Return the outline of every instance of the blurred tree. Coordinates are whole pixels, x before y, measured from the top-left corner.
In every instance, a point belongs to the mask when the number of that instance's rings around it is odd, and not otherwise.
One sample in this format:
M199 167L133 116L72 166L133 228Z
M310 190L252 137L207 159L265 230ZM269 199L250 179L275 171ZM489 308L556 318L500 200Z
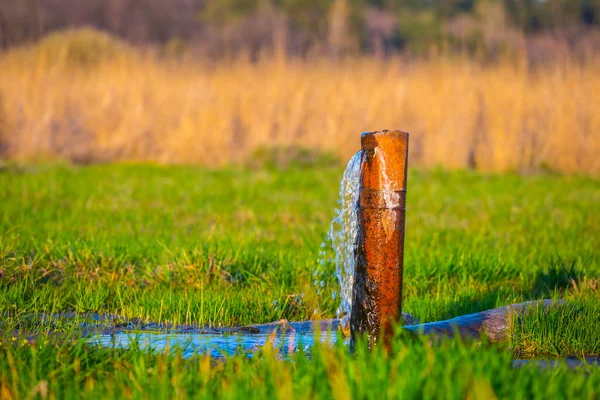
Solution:
M474 0L438 0L432 2L433 8L438 15L443 18L448 18L462 12L472 12L474 4Z
M312 48L325 41L327 37L328 19L328 12L332 4L332 0L278 0L276 4L278 4L288 18L290 32L292 39L292 45L294 52L305 53Z
M543 30L553 30L581 25L592 25L600 23L599 19L600 15L600 0L503 0L514 24L526 32L539 32Z
M359 48L364 51L385 55L405 49L422 54L428 48L459 42L459 47L469 43L468 48L477 51L493 42L496 49L499 41L490 40L502 20L513 28L511 35L520 31L531 38L539 34L550 33L553 38L564 38L570 47L576 47L579 39L600 26L600 0L84 0L0 0L0 46L5 48L24 42L35 40L48 32L69 27L89 26L116 34L132 42L168 44L176 54L191 48L216 54L251 49L252 54L270 47L277 47L288 53L304 55L313 52L337 55ZM501 39L505 43L516 41Z
M257 10L260 4L260 0L210 0L206 5L204 9L200 14L201 18L202 19L211 23L222 25L233 20L239 19Z
M334 58L338 58L345 53L348 52L351 46L351 35L349 30L350 14L350 8L346 0L334 0L329 12L328 31L328 50L330 55Z
M425 55L433 48L440 48L443 43L443 36L442 23L440 17L432 10L404 10L400 12L399 23L397 30L398 40L399 44L414 54Z
M598 25L600 24L600 0L585 0L582 2L581 13L581 22L587 26Z

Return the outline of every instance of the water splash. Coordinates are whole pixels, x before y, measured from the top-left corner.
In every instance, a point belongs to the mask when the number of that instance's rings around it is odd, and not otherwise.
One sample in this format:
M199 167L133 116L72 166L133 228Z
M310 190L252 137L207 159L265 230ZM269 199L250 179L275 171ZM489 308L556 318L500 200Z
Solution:
M334 292L334 299L339 296L341 301L337 313L339 318L349 317L352 306L352 291L355 267L355 250L358 227L357 217L359 193L361 157L362 152L358 151L349 161L344 172L339 191L338 209L334 210L336 214L330 225L326 241L331 247L335 253L334 260L336 268L336 276L340 285L340 293ZM324 242L321 247L327 247Z

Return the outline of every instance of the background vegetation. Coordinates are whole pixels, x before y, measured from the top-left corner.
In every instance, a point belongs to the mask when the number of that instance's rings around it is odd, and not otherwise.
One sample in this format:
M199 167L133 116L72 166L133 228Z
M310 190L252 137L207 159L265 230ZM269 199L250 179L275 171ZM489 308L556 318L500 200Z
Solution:
M597 28L600 23L600 2L593 0L321 0L90 0L82 1L62 0L0 0L0 44L7 47L40 38L49 32L70 27L92 26L139 44L163 44L176 53L189 48L204 55L221 56L246 52L255 57L262 52L284 52L291 55L327 54L334 57L349 53L363 52L383 56L403 51L424 55L433 49L463 51L493 57L525 48L529 48L534 59L541 60L565 48L576 50L580 54L599 48Z
M591 54L584 62L571 57L557 58L546 66L531 67L524 58L483 64L467 56L444 56L433 59L396 58L385 60L362 57L336 61L322 58L299 60L284 56L253 61L239 58L232 62L203 60L192 56L175 59L139 51L112 37L90 30L55 33L32 46L11 50L0 59L0 157L27 160L61 158L83 163L131 160L167 163L195 163L207 166L259 162L256 151L267 148L305 148L333 153L342 162L357 150L359 132L386 128L407 130L412 133L410 152L411 165L507 171L549 170L597 175L600 171L600 113L600 57Z
M600 2L593 0L438 0L434 1L386 0L113 0L109 1L29 0L0 7L0 37L6 51L0 53L0 158L30 160L62 158L81 163L133 160L166 163L195 163L207 166L256 163L255 154L265 149L309 149L333 153L341 163L356 150L356 136L363 131L388 128L412 131L411 160L413 165L505 171L548 170L596 175L600 172L600 118L596 110L600 109Z

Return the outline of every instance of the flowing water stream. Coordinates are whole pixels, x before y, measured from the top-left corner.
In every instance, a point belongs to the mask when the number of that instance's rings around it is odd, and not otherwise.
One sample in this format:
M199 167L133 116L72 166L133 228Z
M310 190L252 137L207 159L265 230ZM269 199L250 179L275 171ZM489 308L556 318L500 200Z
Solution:
M362 151L358 151L349 161L344 172L339 191L338 207L335 211L335 216L330 225L326 242L330 243L335 253L336 276L340 286L340 305L337 312L338 318L348 320L352 306L352 292L356 262L355 255L355 250L358 227L358 206L360 175L360 165Z
M207 354L219 358L239 352L250 354L264 346L273 346L284 356L300 349L307 351L314 346L316 341L332 344L341 338L338 333L338 324L347 325L352 307L352 290L354 278L356 237L358 230L357 212L359 191L361 152L359 151L349 160L340 183L338 207L335 211L335 216L330 225L326 240L322 245L324 249L330 245L334 255L332 260L335 264L336 277L339 283L339 291L340 305L337 312L339 320L329 320L324 323L310 322L289 323L284 322L260 325L237 329L213 329L209 332L203 329L188 328L184 329L158 330L151 326L147 329L143 327L129 328L107 332L96 332L90 336L90 343L104 347L121 348L141 348L159 352L179 349L184 357L200 354ZM325 267L327 251L321 251L320 265ZM317 279L314 284L318 287L324 285L324 280Z

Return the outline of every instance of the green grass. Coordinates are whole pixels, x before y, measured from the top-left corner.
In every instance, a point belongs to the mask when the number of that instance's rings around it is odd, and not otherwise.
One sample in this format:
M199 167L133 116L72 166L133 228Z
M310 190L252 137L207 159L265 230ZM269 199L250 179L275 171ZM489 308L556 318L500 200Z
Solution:
M456 342L447 343L440 347L433 347L425 343L407 343L398 339L391 354L385 355L380 348L370 353L361 346L352 357L344 346L313 349L311 355L297 354L292 360L282 361L268 348L249 359L239 355L224 362L212 361L206 356L184 360L176 354L152 354L139 350L118 351L107 349L91 350L83 344L42 343L31 345L12 344L0 346L0 369L5 377L0 383L0 390L20 398L43 390L60 398L220 398L265 399L317 398L330 399L432 398L473 399L514 398L528 399L565 398L595 399L600 393L600 373L596 367L570 371L564 365L554 370L542 371L531 365L523 369L512 369L510 354L487 348L473 349Z
M268 322L282 318L297 320L334 316L337 303L331 297L336 288L333 264L318 265L319 252L336 204L341 169L334 166L209 170L193 167L129 165L75 167L56 165L8 167L0 173L0 310L4 340L0 350L0 389L21 399L38 383L46 380L49 391L59 397L86 393L93 397L136 397L141 390L165 397L181 395L283 397L288 389L297 396L331 397L331 391L365 398L406 393L406 397L481 397L493 391L500 397L598 397L599 374L511 370L510 357L600 353L600 182L596 179L574 176L501 174L412 170L409 177L405 266L405 310L426 322L533 299L562 298L574 305L545 314L533 312L513 328L509 349L477 348L450 342L446 348L431 348L425 343L398 343L398 352L392 356L360 351L352 358L341 349L319 352L311 358L286 361L235 358L221 365L204 360L182 360L175 355L150 355L140 351L97 350L76 342L54 340L51 331L72 331L72 323L35 324L24 317L33 313L65 311L110 313L162 322L226 325ZM16 328L40 334L35 344L16 345L10 340ZM323 289L314 286L314 269L325 283Z

